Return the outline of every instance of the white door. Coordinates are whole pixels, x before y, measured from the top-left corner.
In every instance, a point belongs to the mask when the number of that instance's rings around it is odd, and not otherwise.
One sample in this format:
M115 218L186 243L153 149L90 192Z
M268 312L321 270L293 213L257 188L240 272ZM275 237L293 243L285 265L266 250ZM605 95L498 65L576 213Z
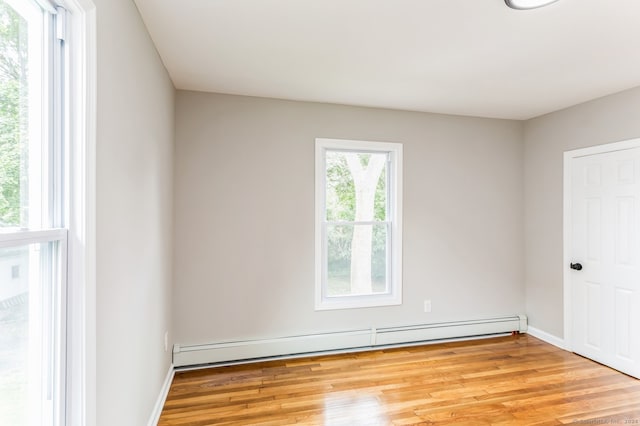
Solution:
M577 157L571 160L571 242L570 253L571 265L565 265L570 268L572 325L571 339L572 351L636 377L640 376L640 147Z

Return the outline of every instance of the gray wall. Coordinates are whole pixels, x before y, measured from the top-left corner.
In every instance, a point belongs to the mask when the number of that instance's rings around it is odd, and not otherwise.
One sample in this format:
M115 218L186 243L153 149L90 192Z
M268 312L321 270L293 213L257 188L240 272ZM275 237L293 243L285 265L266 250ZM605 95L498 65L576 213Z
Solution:
M524 312L523 233L522 122L417 113L178 91L176 97L174 320L175 341L182 344L294 335L306 333L508 315ZM404 144L404 301L403 306L314 312L314 139L318 137L400 142ZM423 313L423 299L433 299L433 313Z
M164 331L170 329L171 313L172 209L174 117L174 89L134 5L131 0L94 0L97 10L98 93L97 98L97 338L97 425L141 426L147 423L171 362L170 352L164 352Z
M525 122L525 179L526 304L530 325L558 337L563 337L563 219L563 151L640 137L640 87L630 90L579 105Z
M532 326L562 337L562 151L640 136L640 87L522 123L517 122L184 92L176 93L131 0L96 0L98 21L97 280L97 425L141 425L147 422L172 358L163 348L164 332L174 330L169 342L190 343L290 335L304 333L504 315L527 311ZM404 305L395 307L323 312L313 311L313 150L315 137L392 141L404 143ZM433 299L433 314L422 313L422 300ZM176 151L174 156L174 100L175 106Z

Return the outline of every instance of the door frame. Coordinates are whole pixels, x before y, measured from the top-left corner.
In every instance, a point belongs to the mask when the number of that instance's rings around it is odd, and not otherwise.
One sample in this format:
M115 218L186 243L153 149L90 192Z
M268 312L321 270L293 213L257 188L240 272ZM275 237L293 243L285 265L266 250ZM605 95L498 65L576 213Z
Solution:
M572 332L572 316L573 312L571 272L568 266L573 260L571 256L572 250L572 237L571 233L572 225L572 160L581 157L625 150L640 148L640 138L635 138L616 142L566 151L564 152L563 175L563 280L564 335L564 350L573 351Z

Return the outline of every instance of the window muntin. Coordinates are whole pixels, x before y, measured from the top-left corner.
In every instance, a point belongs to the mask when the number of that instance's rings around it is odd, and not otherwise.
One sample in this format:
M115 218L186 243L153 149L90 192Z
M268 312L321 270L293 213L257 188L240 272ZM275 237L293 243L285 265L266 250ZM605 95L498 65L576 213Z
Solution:
M388 143L316 139L316 309L333 309L401 304L401 173L402 145Z

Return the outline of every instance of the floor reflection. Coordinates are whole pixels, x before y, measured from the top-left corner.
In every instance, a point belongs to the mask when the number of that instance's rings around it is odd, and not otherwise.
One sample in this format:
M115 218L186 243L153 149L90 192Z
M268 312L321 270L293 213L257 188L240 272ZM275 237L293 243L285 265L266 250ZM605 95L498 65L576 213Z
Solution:
M355 425L388 425L389 421L387 416L382 408L379 400L376 396L359 394L355 392L331 394L325 395L324 404L324 425L344 425L348 424Z

